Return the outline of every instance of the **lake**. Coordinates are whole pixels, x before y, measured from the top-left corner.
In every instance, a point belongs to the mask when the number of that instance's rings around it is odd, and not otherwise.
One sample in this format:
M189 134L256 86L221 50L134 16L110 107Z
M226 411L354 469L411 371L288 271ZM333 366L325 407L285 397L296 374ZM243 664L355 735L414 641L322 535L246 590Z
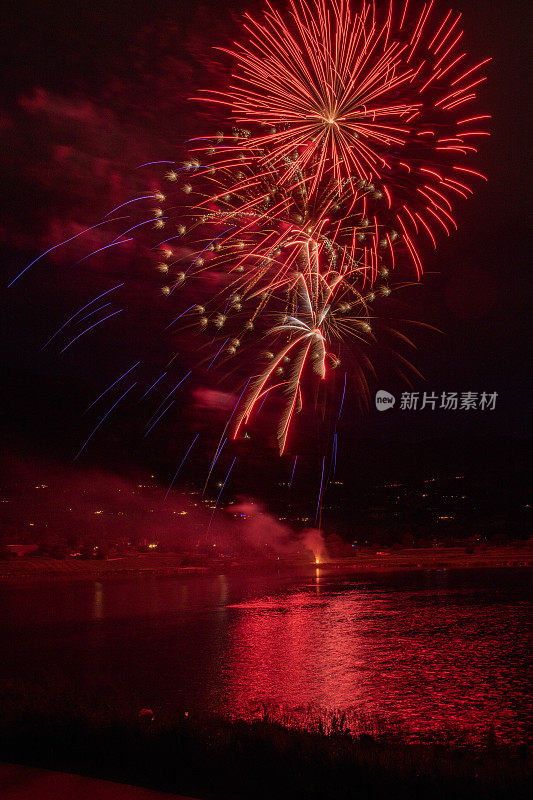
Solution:
M90 687L102 696L118 694L140 708L170 706L180 713L199 709L240 715L261 701L294 710L311 704L322 709L345 709L399 724L413 733L448 736L452 729L477 742L490 734L505 742L524 741L533 708L531 654L532 647L530 569L421 571L355 574L342 567L277 573L232 570L216 575L111 577L96 581L61 581L14 583L0 587L0 680L45 684L52 678L59 685Z

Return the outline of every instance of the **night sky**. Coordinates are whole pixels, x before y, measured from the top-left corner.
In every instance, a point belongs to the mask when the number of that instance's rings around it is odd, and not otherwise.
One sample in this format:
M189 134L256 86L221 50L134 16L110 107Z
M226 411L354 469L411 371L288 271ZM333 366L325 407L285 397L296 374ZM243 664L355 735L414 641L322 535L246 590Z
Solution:
M156 376L167 360L173 344L160 335L167 313L159 289L161 280L136 246L113 250L74 266L89 251L79 240L39 262L10 289L5 288L11 279L41 252L101 219L109 210L138 191L143 178L135 168L147 160L184 158L183 141L218 125L206 107L187 99L199 89L224 85L230 61L214 47L227 45L239 31L242 2L149 2L138 0L75 2L20 2L4 18L1 36L4 97L0 111L2 162L0 245L2 256L4 310L0 343L5 375L0 412L7 452L40 452L68 464L93 425L83 410L119 374L140 358ZM478 184L474 197L456 206L460 232L440 241L437 253L425 249L425 283L404 292L402 315L437 327L442 333L410 328L419 349L409 356L426 380L416 380L414 390L499 392L495 412L378 412L373 408L361 413L349 397L343 420L340 462L345 475L354 477L369 468L377 476L388 451L392 467L403 459L417 458L413 443L439 441L449 463L451 454L477 447L522 451L531 431L530 402L531 392L528 321L530 250L530 185L529 134L531 115L527 82L531 45L527 38L532 9L530 2L455 1L451 4L464 12L465 39L473 62L492 56L487 85L480 93L479 108L493 115L491 139L483 141L474 166L489 176L488 184ZM198 415L212 412L193 407L190 397L187 409L176 406L160 431L148 441L142 439L139 407L131 403L105 427L83 457L104 467L121 462L168 470L190 440ZM61 355L53 348L40 348L67 316L100 292L126 279L121 301L126 310ZM406 389L386 360L372 389L385 388L397 394ZM96 249L101 231L89 239ZM260 5L253 0L245 8L252 10Z

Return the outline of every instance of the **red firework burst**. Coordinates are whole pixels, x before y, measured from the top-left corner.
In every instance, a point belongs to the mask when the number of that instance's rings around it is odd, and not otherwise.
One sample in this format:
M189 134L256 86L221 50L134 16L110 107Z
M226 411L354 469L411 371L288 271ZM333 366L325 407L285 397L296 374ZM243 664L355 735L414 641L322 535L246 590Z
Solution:
M485 176L463 164L476 149L473 141L489 134L483 128L490 116L468 114L465 109L476 97L478 88L486 79L480 72L490 58L471 66L462 47L461 14L450 11L443 18L437 17L432 0L415 10L409 0L390 1L381 7L364 1L356 13L348 0L290 0L289 14L284 16L270 6L259 19L246 18L247 41L229 51L237 61L229 93L213 93L210 99L230 106L235 123L253 128L226 155L229 164L233 157L252 161L266 173L275 167L281 184L295 189L305 180L305 190L311 196L334 184L340 196L350 192L352 207L378 226L397 230L419 276L423 270L417 242L422 233L436 246L436 233L457 228L453 213L453 202L472 193L468 180ZM364 256L370 266L378 261L368 246ZM387 236L391 263L394 267L394 242Z

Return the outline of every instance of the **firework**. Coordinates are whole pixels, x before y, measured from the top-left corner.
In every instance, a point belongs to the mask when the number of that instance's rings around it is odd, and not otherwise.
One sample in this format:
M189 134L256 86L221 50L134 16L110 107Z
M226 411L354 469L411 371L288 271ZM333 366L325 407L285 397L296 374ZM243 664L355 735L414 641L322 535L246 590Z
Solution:
M252 375L231 424L234 438L273 392L285 398L278 429L279 452L284 452L291 423L303 404L303 383L308 372L325 382L327 369L341 363L335 343L360 340L367 344L373 336L369 305L377 296L386 297L391 291L386 281L390 270L410 259L419 280L422 270L419 240L423 234L436 246L437 228L447 233L455 226L453 200L473 192L464 180L481 174L464 165L488 116L470 116L464 108L476 98L477 89L485 80L480 71L486 62L470 65L461 47L460 13L438 17L432 0L417 10L409 0L380 7L364 1L356 11L348 0L290 0L286 16L269 5L259 20L246 16L246 40L230 50L235 62L230 92L209 94L209 100L227 107L235 127L229 137L220 132L210 141L198 140L181 171L167 173L168 179L178 183L192 201L186 220L179 228L196 246L189 268L177 270L164 291L170 294L187 280L213 270L224 275L222 287L213 299L218 308L211 316L204 303L196 306L199 327L227 332L208 362L226 364L258 327L266 349L266 365ZM172 272L164 262L159 269Z
M209 101L226 105L234 122L233 132L195 141L190 158L166 175L190 202L177 229L194 251L185 269L169 256L157 266L170 277L163 291L169 295L192 280L216 274L219 290L184 313L189 323L211 336L214 352L209 349L203 363L233 371L231 363L246 342L260 341L262 362L252 374L232 420L231 431L235 438L273 394L283 398L277 434L280 452L284 452L291 423L304 404L303 387L310 377L325 383L328 371L340 365L341 344L361 345L357 366L360 387L364 387L361 366L374 339L372 302L390 295L389 272L411 261L418 280L423 273L419 240L426 235L436 247L437 227L448 233L455 224L452 200L473 192L464 180L481 174L463 165L475 148L472 142L487 132L478 129L487 116L468 117L464 107L475 98L484 62L471 66L461 48L460 14L436 15L433 0L418 10L407 1L380 7L364 2L355 12L348 1L291 0L287 16L269 6L260 19L246 18L246 41L232 49L235 65L230 92L210 94Z
M457 199L471 194L470 179L485 177L464 164L476 150L474 142L486 134L487 115L472 114L468 109L485 79L481 70L490 59L471 65L462 47L461 13L438 14L433 0L420 6L411 0L385 1L381 4L363 2L356 11L349 0L290 0L288 13L284 15L271 7L258 19L246 18L246 40L229 51L236 61L230 92L211 93L209 98L227 108L239 129L234 148L226 146L226 158L253 162L268 173L274 166L280 173L279 184L313 195L322 191L324 183L333 183L339 197L351 196L350 212L357 212L362 223L353 234L366 235L369 224L383 228L382 244L391 251L390 264L394 267L394 240L388 231L395 230L419 277L423 269L417 240L424 235L436 246L436 235L456 227L452 206ZM375 241L364 247L367 264L375 263Z

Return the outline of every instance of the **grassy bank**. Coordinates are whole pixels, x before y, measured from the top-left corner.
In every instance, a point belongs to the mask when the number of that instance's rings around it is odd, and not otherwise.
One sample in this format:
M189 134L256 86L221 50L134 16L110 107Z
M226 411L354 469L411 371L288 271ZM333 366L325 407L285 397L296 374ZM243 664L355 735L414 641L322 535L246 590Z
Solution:
M453 747L436 743L404 743L401 730L388 729L367 720L365 733L355 733L340 714L308 716L301 725L289 727L267 708L258 718L228 720L211 714L186 715L175 710L156 710L154 719L120 702L100 701L89 693L53 694L41 688L11 685L2 687L0 698L0 759L115 780L161 790L208 798L292 798L388 798L518 798L527 797L531 779L531 757L527 746L506 747L489 740L480 748L461 743Z

